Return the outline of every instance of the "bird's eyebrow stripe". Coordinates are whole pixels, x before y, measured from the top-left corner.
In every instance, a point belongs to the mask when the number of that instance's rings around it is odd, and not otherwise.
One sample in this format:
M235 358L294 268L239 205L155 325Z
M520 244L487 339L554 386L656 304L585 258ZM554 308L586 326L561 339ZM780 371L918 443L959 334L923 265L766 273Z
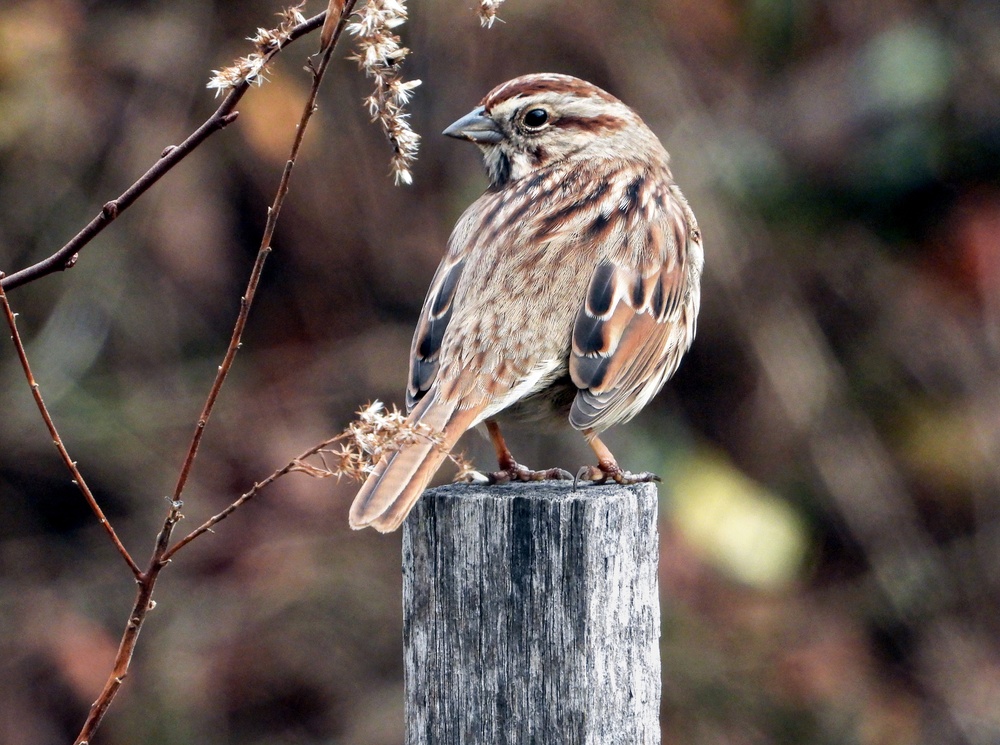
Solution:
M572 129L592 133L616 131L624 128L629 124L623 117L607 114L592 117L572 116L563 116L558 118L553 125L564 129Z
M562 78L556 79L535 78L528 80L515 80L510 83L502 85L482 98L481 104L488 111L494 106L501 102L520 96L534 95L549 92L575 94L586 97L595 97L610 103L617 103L618 99L597 87L579 82Z

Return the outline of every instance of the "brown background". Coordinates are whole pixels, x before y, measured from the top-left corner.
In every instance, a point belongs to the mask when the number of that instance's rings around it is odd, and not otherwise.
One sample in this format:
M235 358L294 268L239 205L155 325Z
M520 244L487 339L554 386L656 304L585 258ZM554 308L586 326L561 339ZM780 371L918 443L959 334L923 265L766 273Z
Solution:
M452 223L485 186L475 149L437 134L496 84L521 72L556 71L586 77L632 104L661 137L703 228L708 266L698 340L675 380L637 420L607 437L626 467L662 473L664 743L917 744L1000 742L1000 495L997 462L1000 451L1000 11L995 1L845 0L507 1L493 30L480 29L470 0L411 0L406 77L419 79L411 123L425 137L412 188L393 187L386 144L360 106L369 85L340 50L298 168L236 367L211 424L184 500L191 528L303 449L341 429L368 399L401 402L410 332ZM311 36L283 52L264 86L246 95L238 122L205 144L83 252L75 269L11 292L37 376L70 450L137 560L148 554L197 416L227 341L309 80L300 67L319 41ZM164 574L128 680L99 734L98 743L318 743L394 745L402 739L399 537L347 531L345 513L356 486L292 475L186 550ZM243 38L274 21L273 2L15 0L0 7L0 270L14 271L51 253L215 108L207 77L251 47ZM0 349L0 742L68 743L103 683L133 596L129 575L60 466L8 344ZM575 468L589 458L579 435L523 431L510 438L518 458L531 465ZM466 450L486 466L490 450L473 434Z

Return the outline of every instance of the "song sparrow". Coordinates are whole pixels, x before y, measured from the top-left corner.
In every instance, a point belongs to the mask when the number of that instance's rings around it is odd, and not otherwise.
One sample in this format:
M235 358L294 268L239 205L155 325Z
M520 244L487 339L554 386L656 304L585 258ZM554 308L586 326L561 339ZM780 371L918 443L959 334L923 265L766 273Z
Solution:
M557 415L582 432L597 455L598 465L583 468L579 475L587 480L629 483L656 479L651 473L632 474L621 469L597 433L640 412L674 372L695 336L704 252L695 217L672 177L666 151L636 113L610 94L583 80L556 74L533 74L510 80L491 91L473 111L447 128L444 134L476 143L483 154L491 186L459 219L427 295L412 344L407 395L408 422L439 434L437 438L417 438L381 459L357 496L349 513L352 528L371 526L383 532L397 529L463 432L484 421L497 453L500 470L488 476L492 482L572 477L563 470L532 471L515 462L501 435L496 417L535 418Z

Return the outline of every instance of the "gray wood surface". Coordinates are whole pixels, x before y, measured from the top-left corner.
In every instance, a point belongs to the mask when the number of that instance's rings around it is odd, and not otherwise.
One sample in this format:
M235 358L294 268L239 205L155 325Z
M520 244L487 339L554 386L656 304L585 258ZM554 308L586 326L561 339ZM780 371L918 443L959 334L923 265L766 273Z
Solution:
M534 743L603 745L659 743L660 670L659 641L660 619L657 586L657 493L653 484L573 487L564 481L498 486L451 485L426 492L406 522L403 535L405 672L407 745Z

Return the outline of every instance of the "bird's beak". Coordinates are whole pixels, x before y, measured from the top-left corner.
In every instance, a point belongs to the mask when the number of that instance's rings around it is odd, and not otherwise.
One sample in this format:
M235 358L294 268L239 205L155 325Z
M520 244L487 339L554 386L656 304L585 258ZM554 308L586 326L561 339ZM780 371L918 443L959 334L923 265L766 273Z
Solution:
M444 135L460 139L464 139L480 145L493 145L502 141L503 135L497 124L493 119L486 115L484 107L480 106L452 124L443 131Z

